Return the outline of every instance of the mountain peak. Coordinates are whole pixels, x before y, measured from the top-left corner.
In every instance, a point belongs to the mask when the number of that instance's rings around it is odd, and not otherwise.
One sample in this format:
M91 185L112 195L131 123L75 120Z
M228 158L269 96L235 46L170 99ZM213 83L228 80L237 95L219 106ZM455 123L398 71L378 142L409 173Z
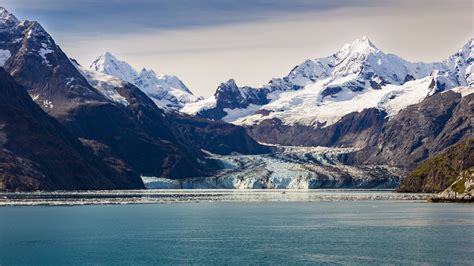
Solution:
M474 57L474 53L473 49L474 45L474 38L470 38L472 39L469 39L465 45L463 46L462 50L465 50L470 52L470 56L473 57Z
M105 51L98 59L108 60L117 61L119 60L110 52L108 51Z
M4 7L0 7L0 23L10 22L15 23L19 22L18 21L18 19L6 9Z
M368 53L379 51L379 50L370 40L367 36L362 36L362 37L355 40L352 43L344 45L340 52L344 54L370 54Z
M156 72L152 69L142 68L139 74L141 76L152 76L157 77L157 76Z
M110 52L106 51L94 61L92 63L89 68L104 74L110 75L131 83L134 83L138 75L136 71L127 63L119 60L113 55Z
M230 78L232 79L230 79L225 82L221 84L222 86L231 87L237 87L237 85L234 79Z

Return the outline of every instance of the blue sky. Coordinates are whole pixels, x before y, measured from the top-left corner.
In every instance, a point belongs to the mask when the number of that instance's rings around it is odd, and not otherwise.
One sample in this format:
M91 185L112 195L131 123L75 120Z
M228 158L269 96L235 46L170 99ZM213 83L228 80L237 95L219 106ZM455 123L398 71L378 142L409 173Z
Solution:
M453 53L474 35L473 0L455 0L451 1L431 0L275 0L136 0L132 1L116 0L0 0L0 4L16 15L20 19L37 20L46 28L65 51L84 65L88 65L96 57L106 50L137 67L153 68L157 73L176 74L197 94L207 96L213 93L218 84L234 77L239 85L259 86L272 78L284 75L295 65L307 59L326 56L340 49L345 44L366 34L382 51L395 53L411 61L439 61Z

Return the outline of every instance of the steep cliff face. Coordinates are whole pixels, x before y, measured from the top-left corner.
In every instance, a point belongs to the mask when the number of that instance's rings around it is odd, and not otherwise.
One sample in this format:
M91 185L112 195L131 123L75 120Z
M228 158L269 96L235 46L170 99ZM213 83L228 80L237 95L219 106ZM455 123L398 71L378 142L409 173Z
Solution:
M248 127L249 134L258 140L267 143L277 143L283 145L312 146L347 147L364 148L369 143L373 143L376 138L382 129L382 127L387 120L386 113L375 108L372 108L357 112L350 113L341 118L341 120L334 124L324 128L316 128L311 126L297 125L290 126L284 124L281 120L277 119L266 120L258 125Z
M205 119L188 116L176 113L169 114L171 124L175 130L177 135L182 142L192 147L196 147L217 154L224 155L228 155L233 153L237 153L245 155L254 154L263 154L272 152L272 148L258 143L251 137L250 137L245 128L219 121L212 121Z
M432 157L423 162L410 174L402 180L400 187L397 191L402 192L441 192L449 187L460 176L462 172L474 167L474 138L470 138L455 145L448 148L439 154Z
M56 116L66 115L70 109L83 104L94 104L106 102L106 98L92 87L88 83L84 77L78 72L61 49L39 23L35 21L20 21L7 11L1 7L1 13L4 19L0 20L0 50L9 54L4 59L2 65L13 77L19 84L26 88L33 99L39 105L48 113Z
M357 162L370 163L383 163L400 166L408 170L412 170L417 164L425 159L438 153L461 140L474 136L474 94L466 95L462 98L462 94L451 91L447 91L427 98L419 104L413 105L408 107L386 122L377 138L373 142L369 142L367 147L357 154Z
M67 132L56 120L49 116L35 104L22 86L18 85L4 69L0 67L0 189L12 191L38 190L107 189L143 188L143 184L139 176L136 172L121 168L113 167L102 162L90 152L76 139Z

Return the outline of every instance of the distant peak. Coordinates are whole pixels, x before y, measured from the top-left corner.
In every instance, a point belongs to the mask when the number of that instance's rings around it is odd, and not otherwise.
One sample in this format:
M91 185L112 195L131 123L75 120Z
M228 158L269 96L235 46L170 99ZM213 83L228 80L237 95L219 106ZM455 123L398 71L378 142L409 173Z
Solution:
M153 69L142 68L140 72L140 75L146 75L144 74L151 75L157 76L157 75Z
M352 43L344 45L344 46L341 50L341 52L353 54L353 53L366 54L377 51L379 51L379 50L370 40L367 36L362 36L362 37L355 40Z
M464 46L470 48L471 50L474 45L474 38L471 38L471 40L470 38Z
M374 47L375 49L375 47L371 41L367 36L363 36L360 38L355 40L353 43L361 44L367 46Z
M110 52L106 51L101 55L94 61L92 63L89 68L91 69L105 74L114 76L128 82L132 82L137 75L136 71L127 63L118 59Z
M116 60L118 59L110 52L109 51L105 51L100 57L107 59L111 59Z
M220 84L228 87L237 87L237 85L234 79L230 79L224 83Z
M0 7L0 21L5 22L9 21L10 22L18 22L18 19L6 9L4 7Z

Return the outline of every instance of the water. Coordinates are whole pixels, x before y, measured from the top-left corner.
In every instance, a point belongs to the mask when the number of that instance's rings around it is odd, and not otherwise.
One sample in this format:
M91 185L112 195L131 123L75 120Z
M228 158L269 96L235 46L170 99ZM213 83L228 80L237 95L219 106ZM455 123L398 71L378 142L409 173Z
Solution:
M474 204L436 204L417 201L383 200L332 201L288 201L246 201L217 202L205 201L190 203L113 205L0 207L0 265L22 264L47 265L100 264L267 264L312 264L316 263L371 264L461 264L472 265L474 261Z

